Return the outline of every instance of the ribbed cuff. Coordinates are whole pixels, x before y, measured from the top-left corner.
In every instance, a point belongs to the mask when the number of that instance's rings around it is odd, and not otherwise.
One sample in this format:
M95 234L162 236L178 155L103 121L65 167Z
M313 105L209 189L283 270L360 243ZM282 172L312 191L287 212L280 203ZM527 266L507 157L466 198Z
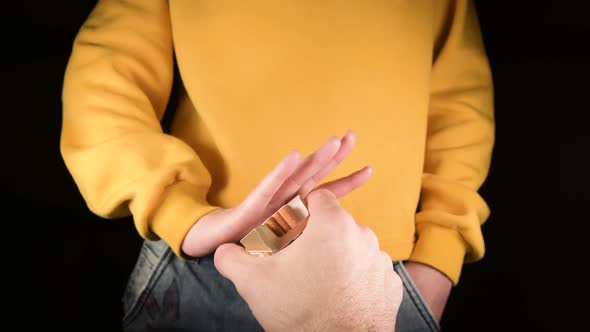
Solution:
M209 204L206 199L206 189L185 181L168 186L163 194L163 199L158 207L150 219L150 230L169 245L176 255L184 259L191 258L182 252L182 244L186 235L194 224L202 217L219 208Z
M464 261L466 246L465 242L457 231L447 228L445 228L431 224L418 224L417 227L418 238L413 251L408 260L425 264L435 268L444 274L456 285L459 279Z

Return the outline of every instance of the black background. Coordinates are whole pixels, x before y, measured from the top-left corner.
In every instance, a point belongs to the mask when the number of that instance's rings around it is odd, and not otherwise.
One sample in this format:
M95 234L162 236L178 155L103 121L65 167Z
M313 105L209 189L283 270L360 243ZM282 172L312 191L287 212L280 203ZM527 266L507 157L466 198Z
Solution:
M488 250L483 261L466 266L459 286L454 290L442 323L445 331L492 331L515 330L579 331L588 307L587 276L589 257L587 225L590 221L588 185L588 159L590 96L590 19L584 1L522 2L477 1L482 30L493 70L496 94L497 138L491 172L481 192L492 208L492 215L483 228ZM120 297L141 241L129 219L107 221L90 214L63 164L58 148L61 123L60 95L63 73L75 34L95 2L78 1L30 1L3 7L0 35L2 79L3 151L4 186L7 198L3 199L3 252L4 298L10 314L4 316L18 325L80 330L118 331L120 315Z

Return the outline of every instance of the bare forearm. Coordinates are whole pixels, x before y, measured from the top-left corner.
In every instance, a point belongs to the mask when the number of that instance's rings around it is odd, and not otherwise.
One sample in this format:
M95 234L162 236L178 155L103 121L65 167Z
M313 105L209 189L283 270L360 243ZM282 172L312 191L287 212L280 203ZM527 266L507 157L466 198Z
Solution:
M452 287L452 281L442 273L434 268L427 265L415 262L407 262L405 266L421 294L437 320L440 321L450 294Z

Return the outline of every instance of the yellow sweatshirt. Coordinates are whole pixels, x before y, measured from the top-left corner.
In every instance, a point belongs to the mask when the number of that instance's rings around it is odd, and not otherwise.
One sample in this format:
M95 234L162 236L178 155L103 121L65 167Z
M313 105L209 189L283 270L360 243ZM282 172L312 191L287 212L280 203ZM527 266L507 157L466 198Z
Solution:
M304 157L332 135L342 135L348 128L357 133L357 143L350 157L325 180L336 179L370 163L376 171L367 184L340 201L358 222L375 230L382 248L395 260L411 260L434 266L457 283L463 262L481 259L485 249L480 227L489 215L488 206L477 193L487 174L494 140L492 81L473 5L467 1L409 1L269 0L247 1L140 0L118 1L100 0L76 36L64 79L61 153L90 210L105 219L132 215L138 232L146 239L164 239L181 258L181 243L188 230L202 216L219 207L234 207L288 151L298 149ZM169 134L163 133L160 122L171 93L175 55L182 81L178 108Z

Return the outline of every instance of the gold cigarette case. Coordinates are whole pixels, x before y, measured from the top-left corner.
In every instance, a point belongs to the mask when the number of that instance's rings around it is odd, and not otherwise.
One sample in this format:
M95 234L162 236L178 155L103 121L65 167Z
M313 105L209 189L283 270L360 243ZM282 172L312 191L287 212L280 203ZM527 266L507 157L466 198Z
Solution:
M298 237L303 231L307 222L308 211L300 197L301 196L297 196L283 206L271 216L241 239L240 243L243 245L248 253L259 256L271 255L283 249Z

